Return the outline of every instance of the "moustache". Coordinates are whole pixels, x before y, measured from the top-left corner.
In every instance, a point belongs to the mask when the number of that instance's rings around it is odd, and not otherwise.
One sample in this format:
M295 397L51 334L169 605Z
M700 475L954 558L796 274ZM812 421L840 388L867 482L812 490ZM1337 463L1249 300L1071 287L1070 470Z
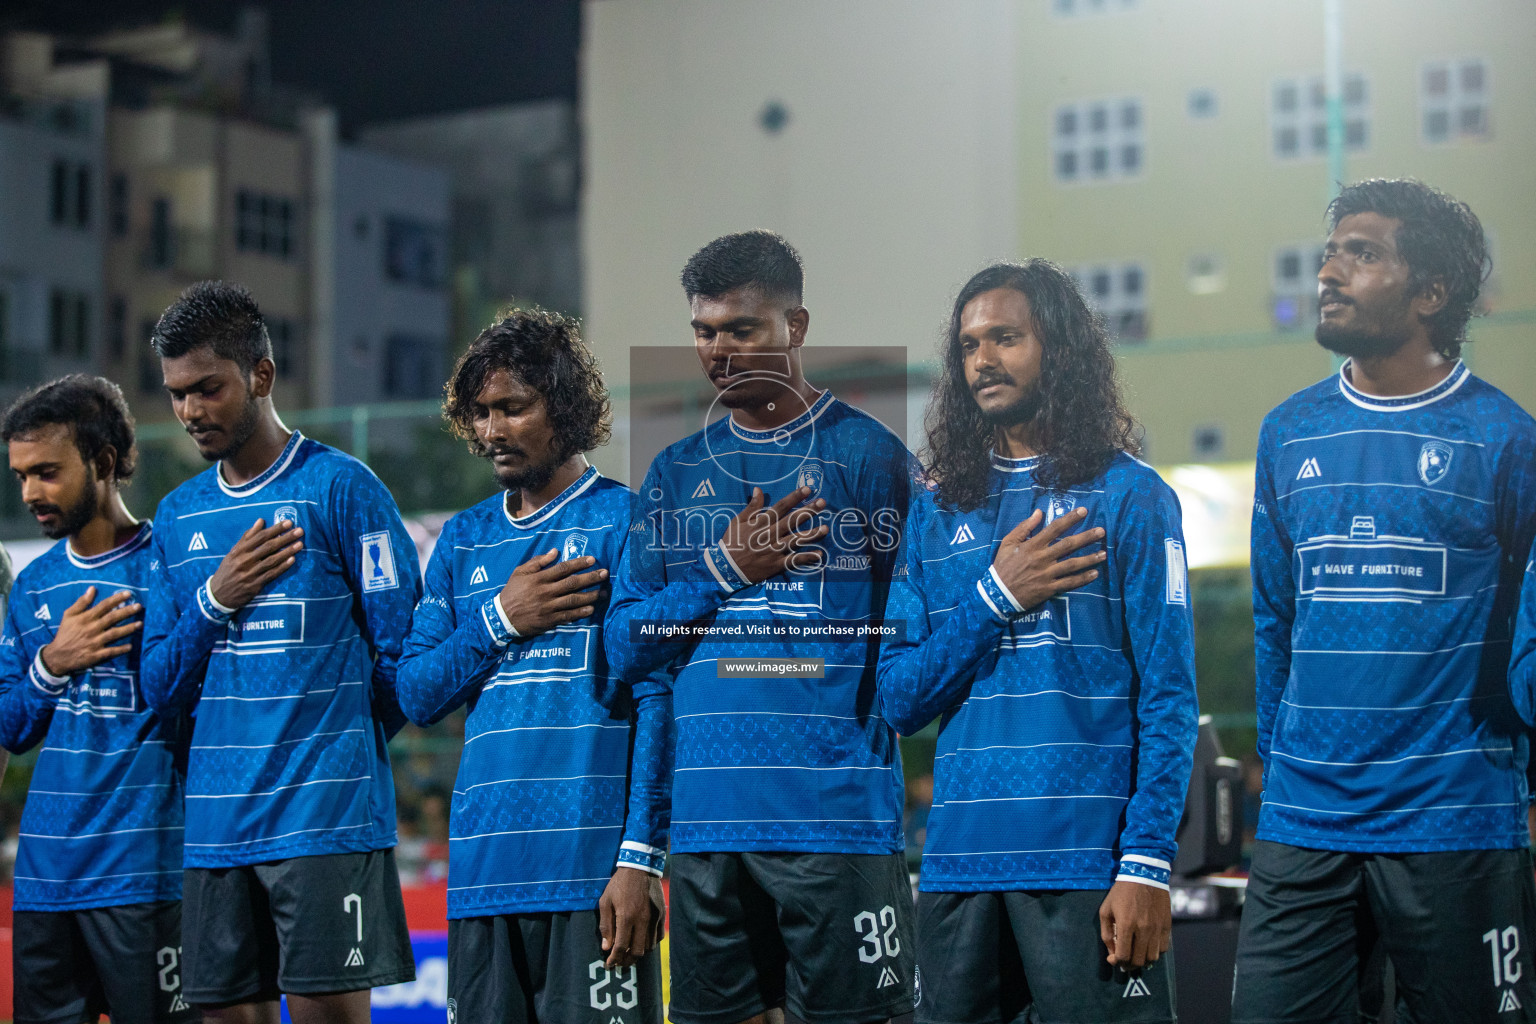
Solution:
M1009 374L999 374L997 375L986 375L979 377L975 384L972 385L973 394L987 387L997 384L1004 384L1011 385L1015 383Z
M1331 302L1335 302L1343 304L1353 304L1352 301L1340 293L1331 289L1324 289L1319 296L1319 305L1327 304Z
M50 515L62 515L62 510L60 507L48 504L30 504L27 506L30 513L35 516Z
M485 449L485 458L492 459L503 456L527 457L527 453L519 447L513 446L496 446Z

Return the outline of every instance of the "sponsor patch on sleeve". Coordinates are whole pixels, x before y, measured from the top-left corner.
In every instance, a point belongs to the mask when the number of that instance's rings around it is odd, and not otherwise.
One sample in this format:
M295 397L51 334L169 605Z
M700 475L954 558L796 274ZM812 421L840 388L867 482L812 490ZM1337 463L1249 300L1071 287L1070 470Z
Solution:
M388 531L364 534L360 539L361 553L361 569L364 594L398 587L399 581Z
M1188 574L1184 548L1181 542L1172 538L1165 538L1166 578L1165 602L1170 605L1188 605Z

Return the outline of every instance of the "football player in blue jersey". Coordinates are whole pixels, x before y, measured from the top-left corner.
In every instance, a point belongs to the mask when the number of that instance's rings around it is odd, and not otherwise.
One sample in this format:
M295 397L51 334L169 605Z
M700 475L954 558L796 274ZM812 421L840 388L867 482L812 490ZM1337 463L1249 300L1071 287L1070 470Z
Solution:
M545 311L516 311L483 331L460 359L446 390L445 419L491 466L502 490L447 522L435 546L398 675L401 704L411 719L426 725L467 704L466 736L451 811L448 902L450 1018L492 1024L606 1024L614 1018L662 1024L660 957L653 952L663 922L660 880L666 853L671 700L666 682L623 684L610 671L602 627L607 577L628 539L633 493L590 467L583 453L607 442L612 414L599 368L572 319Z
M1121 402L1105 330L1065 271L1044 259L984 268L963 287L954 304L939 383L929 411L926 480L906 521L904 579L893 589L887 621L906 626L882 651L878 686L884 715L904 734L940 717L931 808L919 882L918 933L922 991L916 1019L938 1023L1024 1020L1173 1021L1169 876L1191 768L1197 716L1191 612L1178 500L1150 467L1136 459L1135 427Z
M19 1022L95 1021L103 1012L121 1021L161 1022L198 1020L180 988L183 778L188 723L179 715L162 716L147 705L139 682L141 614L151 575L151 523L133 518L118 492L134 473L137 458L132 418L117 386L101 378L75 375L42 386L17 399L0 428L23 499L47 536L60 542L25 568L15 583L0 644L0 743L18 753L42 743L23 814L14 883L14 1019Z
M221 281L190 286L160 319L152 338L175 413L212 466L168 494L156 511L155 566L145 623L144 688L152 707L193 711L195 722L188 762L184 916L186 994L212 1021L276 1022L282 992L297 1023L369 1020L370 988L413 979L414 968L395 862L395 800L386 741L405 722L395 695L395 668L420 589L417 555L387 488L357 460L283 426L270 397L276 372L264 319L248 291Z
M713 240L689 260L682 275L697 355L727 414L657 455L646 476L607 621L609 656L623 678L637 680L656 670L672 671L676 744L671 833L671 1019L679 1024L733 1024L780 1012L820 1024L864 1024L911 1011L914 968L910 892L902 850L902 777L896 736L874 708L874 627L881 618L909 490L910 455L889 429L805 380L800 353L808 328L799 255L777 234L754 230Z
M1459 356L1489 263L1483 228L1467 205L1417 181L1372 179L1345 188L1329 207L1331 228L1319 273L1318 343L1346 358L1338 374L1290 397L1264 419L1259 438L1252 534L1259 752L1264 762L1264 788L1236 964L1233 1021L1355 1021L1359 1000L1358 976L1379 941L1394 965L1399 999L1416 1022L1527 1019L1536 1010L1535 899L1526 819L1528 739L1508 692L1511 622L1522 569L1536 530L1536 422L1505 395L1471 374Z

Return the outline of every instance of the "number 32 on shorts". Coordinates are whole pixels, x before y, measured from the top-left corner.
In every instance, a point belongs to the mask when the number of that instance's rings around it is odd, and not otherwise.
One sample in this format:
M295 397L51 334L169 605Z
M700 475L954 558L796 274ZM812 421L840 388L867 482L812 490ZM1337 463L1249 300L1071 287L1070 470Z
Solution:
M875 912L865 910L856 915L853 923L862 940L858 953L860 961L866 963L876 963L883 957L896 958L901 952L900 939L896 936L897 916L893 906L887 905L879 911L878 918Z

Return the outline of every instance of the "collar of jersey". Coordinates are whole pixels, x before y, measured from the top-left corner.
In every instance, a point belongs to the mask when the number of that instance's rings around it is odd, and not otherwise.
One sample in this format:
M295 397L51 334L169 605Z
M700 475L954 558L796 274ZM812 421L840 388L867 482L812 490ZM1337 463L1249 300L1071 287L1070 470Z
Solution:
M215 466L215 473L218 484L222 491L229 496L238 497L248 496L266 485L284 472L291 462L304 438L300 431L294 430L287 444L273 464L249 482L237 486L227 483L222 472L222 462Z
M1004 472L1014 473L1031 471L1037 467L1041 459L1039 455L1022 458L1010 458L1002 456L993 451L991 455L991 461L994 468Z
M804 412L792 420L778 427L765 431L751 431L739 426L731 415L727 417L731 431L742 440L754 443L767 443L794 433L813 422L834 400L831 391L828 389L823 391L818 399Z
M600 475L595 467L589 465L586 471L556 497L536 512L521 518L513 516L508 505L510 491L504 496L502 504L504 515L511 525L518 529L527 530L543 524L558 512L561 508L590 487Z
M65 549L67 557L71 564L79 568L88 569L96 568L122 557L142 547L149 542L152 532L152 522L147 520L142 523L137 533L127 541L99 555L88 557L80 555L75 552L69 540L65 539Z
M1413 394L1386 398L1368 395L1360 391L1349 382L1348 372L1353 360L1346 360L1339 370L1339 389L1343 396L1357 406L1377 411L1400 411L1418 408L1440 400L1458 389L1470 377L1470 371L1459 358L1448 376L1432 387Z

